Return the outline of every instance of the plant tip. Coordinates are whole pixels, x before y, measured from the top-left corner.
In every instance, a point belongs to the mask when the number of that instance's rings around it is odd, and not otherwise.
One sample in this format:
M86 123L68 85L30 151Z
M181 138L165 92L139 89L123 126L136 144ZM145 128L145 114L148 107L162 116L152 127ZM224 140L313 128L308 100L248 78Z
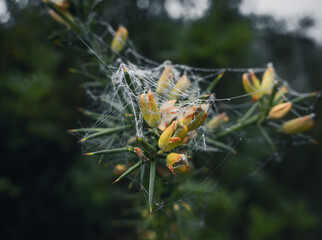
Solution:
M119 178L115 180L112 184L113 184L119 181Z

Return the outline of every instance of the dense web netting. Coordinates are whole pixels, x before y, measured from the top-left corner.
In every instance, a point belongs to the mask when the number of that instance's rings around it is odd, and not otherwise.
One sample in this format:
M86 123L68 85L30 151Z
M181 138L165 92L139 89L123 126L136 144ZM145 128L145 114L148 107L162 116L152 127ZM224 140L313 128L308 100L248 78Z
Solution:
M236 148L243 142L255 145L270 145L268 155L259 162L251 154L237 153L246 161L255 161L257 166L255 170L240 176L229 184L236 184L246 178L256 175L268 162L281 160L281 151L275 147L282 146L305 144L314 140L302 133L290 136L292 141L281 137L280 128L285 119L268 122L260 131L252 125L244 123L252 114L259 106L250 100L253 96L274 88L279 96L278 102L292 102L292 108L289 112L295 117L308 115L313 119L313 112L314 101L310 99L315 94L301 94L294 90L282 77L275 73L272 82L264 88L247 93L243 90L242 75L249 72L254 73L260 80L267 68L267 64L250 69L236 68L216 68L210 69L200 68L174 63L168 60L162 63L158 63L142 56L131 41L127 39L125 48L120 53L111 49L111 42L117 32L106 21L97 21L97 32L90 31L84 26L81 34L75 32L71 35L77 37L70 44L76 48L86 49L89 61L80 63L80 70L71 70L80 77L88 98L88 106L84 109L80 109L90 120L80 121L80 128L71 131L80 139L83 153L98 153L100 162L107 162L112 167L118 164L125 164L129 167L135 163L137 158L132 152L122 152L114 151L116 155L104 154L105 150L123 149L129 146L141 146L136 144L138 138L157 140L171 121L163 128L159 126L159 132L154 132L144 119L140 99L143 94L152 93L164 119L170 108L176 120L181 119L192 108L204 110L207 114L207 122L188 134L190 140L173 150L177 153L186 152L190 166L190 175L173 176L165 166L165 156L161 154L157 160L163 168L158 169L159 174L155 182L165 185L175 184L181 181L185 181L194 176L199 176L199 182L190 187L183 195L169 198L165 197L157 197L153 200L157 210L180 201L187 201L193 198L207 186L203 193L215 191L220 181L220 175L217 182L209 186L208 181L235 153ZM241 95L217 98L216 89L206 90L212 82L222 76L220 84L240 86ZM144 182L146 178L141 172L147 171L145 166L140 166L140 171L127 176L136 187L141 190L148 201L148 190ZM158 86L161 77L167 67L171 67L171 76L166 87ZM224 113L227 118L213 129L208 122ZM187 89L178 87L178 82L182 77L186 78L185 84L189 83ZM219 160L214 164L211 153L222 153ZM194 156L204 156L202 162L194 163ZM224 143L218 142L217 138L220 134L225 137ZM271 137L267 136L267 128L272 129ZM258 133L263 131L263 135Z

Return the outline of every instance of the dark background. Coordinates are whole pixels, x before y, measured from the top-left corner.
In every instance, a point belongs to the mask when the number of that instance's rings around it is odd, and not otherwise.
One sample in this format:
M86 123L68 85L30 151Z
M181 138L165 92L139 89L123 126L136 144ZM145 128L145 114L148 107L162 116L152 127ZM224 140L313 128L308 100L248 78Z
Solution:
M185 216L186 222L178 225L179 231L173 230L173 220L163 211L157 212L147 226L141 232L146 218L142 212L131 212L144 197L135 190L128 190L126 182L119 185L110 185L114 178L111 168L100 166L92 158L81 157L81 151L76 139L69 135L65 130L75 126L82 117L75 109L86 104L86 98L77 78L67 70L79 64L77 53L56 44L48 38L51 33L63 27L47 16L45 7L37 1L30 1L26 7L10 1L6 1L12 16L10 21L0 26L0 131L1 135L0 156L0 239L150 239L151 231L157 233L158 238L183 239L322 239L322 234L321 149L320 145L306 144L296 145L291 142L281 147L282 161L272 161L260 169L256 161L246 161L248 157L264 159L272 153L260 153L255 142L243 142L238 148L241 154L229 158L209 182L220 180L220 188L212 192L191 200L192 211ZM322 89L321 73L322 53L321 45L303 35L315 22L309 18L303 18L299 23L298 31L286 32L285 23L276 21L269 16L257 17L241 16L238 10L240 0L214 1L204 18L193 21L173 20L168 17L163 6L163 1L149 1L160 8L157 14L150 9L139 9L135 1L126 0L122 1L105 1L96 8L99 16L115 28L121 23L129 29L130 38L142 55L160 63L167 59L177 63L206 68L239 67L263 67L268 62L273 62L277 72L298 92L308 92ZM243 90L239 84L222 84L217 87L217 97L233 96L243 94ZM313 111L317 113L315 126L309 134L321 142L321 100L314 103ZM242 178L257 170L256 174L250 177ZM260 30L254 27L260 23Z

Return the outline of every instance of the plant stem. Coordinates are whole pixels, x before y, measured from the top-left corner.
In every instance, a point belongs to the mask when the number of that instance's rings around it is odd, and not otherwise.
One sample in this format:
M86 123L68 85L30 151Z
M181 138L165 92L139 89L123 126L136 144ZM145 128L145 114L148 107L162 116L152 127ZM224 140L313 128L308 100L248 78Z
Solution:
M297 103L301 101L306 100L306 99L318 96L320 93L321 92L311 92L313 93L309 93L302 96L296 98L291 101L293 103Z
M231 147L218 141L216 141L210 138L206 138L206 141L211 144L215 146L229 151L235 154L236 152L236 150L235 150Z
M150 164L150 171L149 188L148 198L149 206L149 210L151 214L152 212L153 197L154 191L155 177L156 165L156 161L155 159L151 159Z
M271 138L266 131L261 125L258 125L258 127L261 132L261 133L265 139L269 144L272 148L275 153L276 149L275 146Z
M124 66L125 65L122 65L124 72L124 77L126 81L126 82L129 87L131 91L134 95L135 96L137 96L137 94L134 86L130 77L130 76Z
M145 140L141 137L138 137L137 140L138 141L141 143L143 148L152 154L152 153L156 153L157 151L156 147L150 144Z
M130 168L125 172L118 178L113 182L113 184L119 181L123 178L130 174L131 173L135 170L142 164L144 164L143 160L141 160L138 162Z
M254 123L258 120L259 116L259 114L257 114L255 115L246 121L245 122L236 124L225 130L216 134L216 137L222 137L227 135L234 131L238 131L249 125L253 124Z
M63 19L63 21L65 21L70 28L71 29L75 31L76 32L78 31L78 27L75 23L75 22L72 21L62 13L60 9L56 7L57 6L53 3L48 1L48 2L45 3L57 14L57 15Z
M133 125L127 125L125 126L117 127L113 128L109 128L103 129L102 130L92 134L86 137L82 138L79 142L82 142L92 138L99 137L101 136L115 133L119 131L127 129Z
M106 154L112 154L126 152L133 152L134 148L132 147L124 147L126 148L121 148L109 149L93 152L87 153L82 154L84 155L89 155Z
M216 85L218 84L222 77L225 72L226 71L222 71L213 81L210 85L206 90L205 92L207 93L212 92Z
M272 90L270 97L269 103L268 107L269 105L269 108L273 106L275 96L277 92L278 82L276 82L273 87ZM269 112L269 109L268 110Z
M250 117L254 112L258 106L259 105L258 102L255 102L244 115L239 121L240 122L242 122Z

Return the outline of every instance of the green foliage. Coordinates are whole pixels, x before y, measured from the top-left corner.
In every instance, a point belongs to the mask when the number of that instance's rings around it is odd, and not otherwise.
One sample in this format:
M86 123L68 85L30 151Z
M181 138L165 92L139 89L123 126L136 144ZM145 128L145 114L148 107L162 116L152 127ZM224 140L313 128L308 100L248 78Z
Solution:
M75 106L84 106L84 97L78 81L82 76L73 77L67 70L75 65L89 59L80 52L70 51L51 44L47 37L59 28L48 16L39 16L39 9L27 8L17 18L17 24L10 29L1 29L1 40L0 115L1 131L4 140L1 145L0 176L0 225L5 228L0 234L3 239L43 238L100 239L147 239L155 233L159 239L320 239L322 235L320 227L322 211L321 204L321 150L313 146L302 146L283 155L283 161L279 163L270 161L265 156L272 150L263 144L241 142L236 149L239 155L219 154L211 157L205 153L195 156L195 168L203 166L208 159L212 161L192 178L185 176L174 176L173 186L160 185L154 190L155 198L168 200L162 208L151 215L147 212L145 198L138 193L135 183L128 191L128 180L116 186L111 184L115 178L112 172L113 161L98 167L94 159L80 157L78 146L65 130L74 127L79 117L76 113ZM139 10L133 1L105 1L96 9L101 16L107 16L114 27L123 22L128 27L133 41L146 57L159 61L166 59L200 67L257 66L268 61L273 61L282 75L292 80L291 84L297 90L322 89L321 81L317 81L321 75L321 48L301 35L284 34L276 23L274 28L267 24L263 31L253 30L250 19L239 15L236 1L215 1L209 13L202 19L188 23L168 19L164 12L153 17L144 10ZM216 91L219 97L242 94L240 87L232 86L226 82L220 82ZM90 10L85 6L89 1L74 1L81 7L71 9L72 13L90 21ZM318 117L314 136L321 141L321 108L317 108ZM304 77L299 77L294 69L302 71ZM299 57L303 64L297 69ZM259 132L251 132L255 136L259 136ZM170 189L176 190L169 196ZM260 18L252 21L266 21ZM56 41L63 45L64 41Z

